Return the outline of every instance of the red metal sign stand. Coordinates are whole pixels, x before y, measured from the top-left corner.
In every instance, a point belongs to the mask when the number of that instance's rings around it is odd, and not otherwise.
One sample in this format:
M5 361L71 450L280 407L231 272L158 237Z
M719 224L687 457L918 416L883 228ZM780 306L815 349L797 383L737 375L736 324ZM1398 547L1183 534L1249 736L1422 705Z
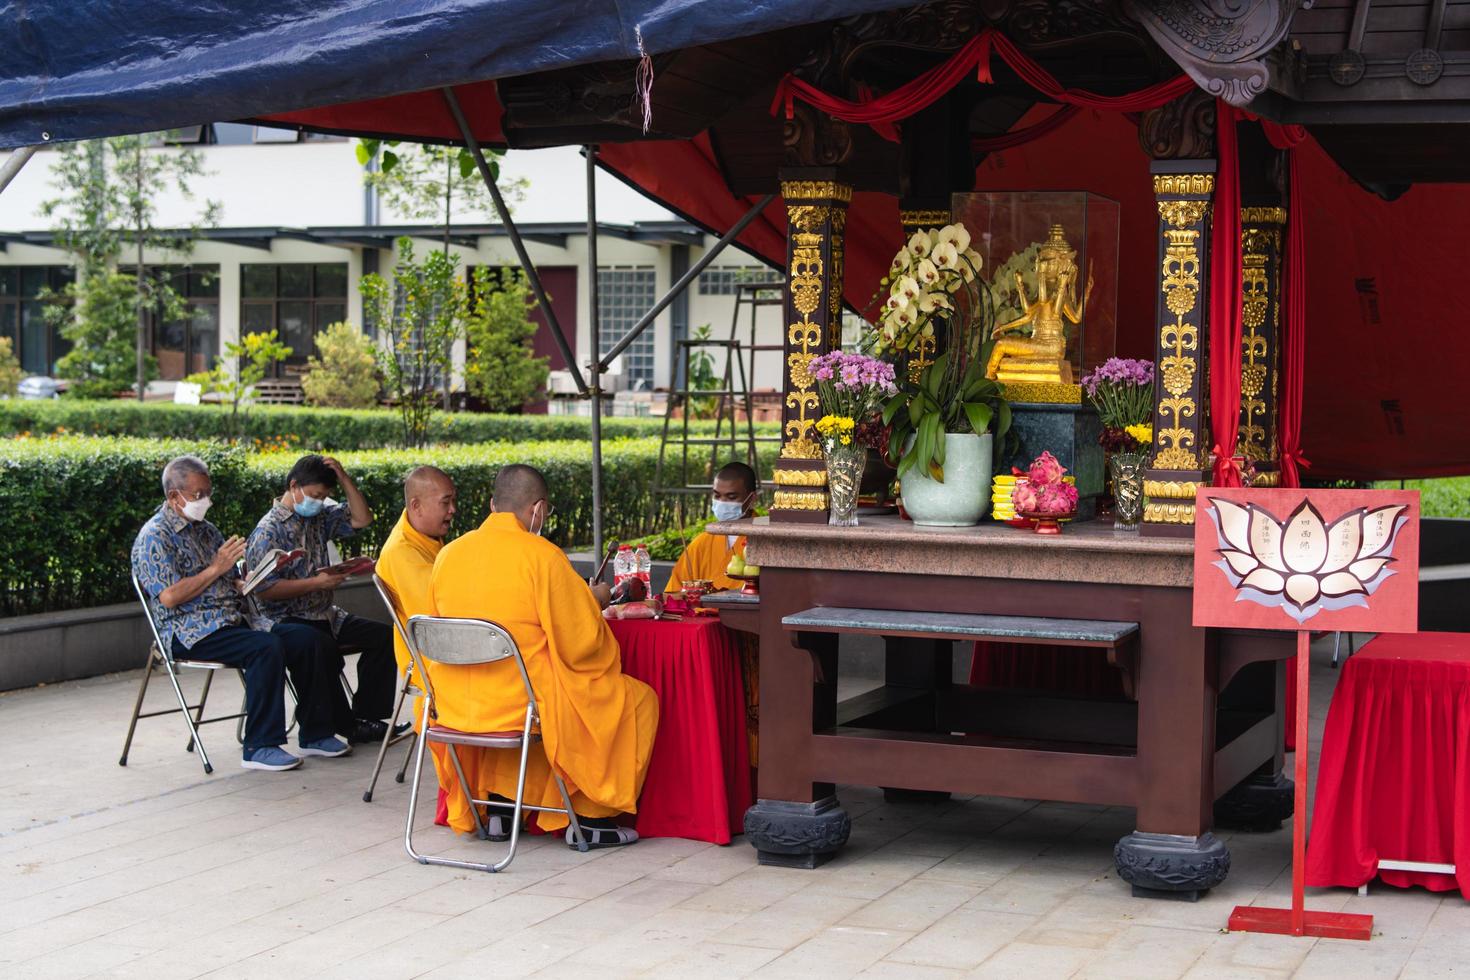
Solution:
M1291 909L1245 906L1237 906L1229 918L1229 930L1272 934L1363 940L1371 939L1373 918L1364 914L1308 911L1304 904L1308 768L1308 693L1310 664L1308 631L1298 631L1296 667L1297 671L1295 734L1295 805L1293 821L1293 876Z

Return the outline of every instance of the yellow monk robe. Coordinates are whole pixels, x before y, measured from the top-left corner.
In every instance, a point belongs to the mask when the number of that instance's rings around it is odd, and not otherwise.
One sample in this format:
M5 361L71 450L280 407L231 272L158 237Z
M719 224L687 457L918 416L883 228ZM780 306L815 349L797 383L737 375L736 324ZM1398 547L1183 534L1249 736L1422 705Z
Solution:
M636 811L658 724L658 701L651 687L622 673L620 651L588 586L558 547L527 532L512 513L492 513L480 527L445 546L435 564L430 582L435 615L486 619L502 625L517 642L539 702L542 742L531 749L525 793L527 803L548 806L564 805L546 766L548 759L565 778L576 813L601 818ZM525 687L513 661L470 666L437 665L431 668L440 724L469 731L519 730L524 723ZM513 798L519 754L506 750L484 750L489 766L480 766L479 777L465 773L481 790ZM538 824L549 831L566 825L561 814L539 814Z
M431 576L435 560L444 542L422 534L412 527L405 512L399 519L380 551L376 567L377 573L394 591L402 608L405 629L407 618L421 614L432 614ZM466 797L460 788L446 745L434 744L429 747L439 784L446 791L449 823L456 830L467 833L473 829L473 820ZM466 778L474 784L483 779L481 768L494 762L482 759L479 750L461 747L459 751ZM411 663L408 651L395 630L394 636L395 654L400 672L406 671ZM413 704L410 710L416 732L422 732L421 705Z
M725 572L732 555L745 556L746 540L743 536L737 537L732 548L726 536L702 532L688 546L676 562L665 591L669 593L681 591L685 581L701 579L712 581L714 589L740 589L744 585L742 581L730 578Z
M381 549L376 564L376 572L397 594L405 619L414 615L430 613L431 608L430 577L435 560L443 545L442 541L423 535L411 526L406 511L400 517ZM408 671L411 665L408 652L396 630L394 636L395 655L400 674Z
M665 590L667 594L682 591L684 581L699 579L710 580L714 589L740 590L746 583L729 577L725 572L731 557L737 554L744 558L747 540L743 535L736 538L732 546L725 535L703 532L694 539L677 560ZM752 634L738 633L737 638L741 651L747 718L749 760L753 766L758 764L759 676L758 637Z

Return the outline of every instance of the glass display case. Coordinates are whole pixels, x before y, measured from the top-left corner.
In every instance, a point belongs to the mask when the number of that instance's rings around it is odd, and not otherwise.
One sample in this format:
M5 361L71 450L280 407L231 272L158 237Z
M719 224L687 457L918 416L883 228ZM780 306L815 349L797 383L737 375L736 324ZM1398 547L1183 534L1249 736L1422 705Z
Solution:
M995 327L999 335L986 372L1031 401L1081 401L1078 386L1082 376L1114 354L1117 322L1120 205L1115 201L1086 191L984 191L954 194L952 203L955 220L963 223L983 261L981 274L991 289L996 308Z

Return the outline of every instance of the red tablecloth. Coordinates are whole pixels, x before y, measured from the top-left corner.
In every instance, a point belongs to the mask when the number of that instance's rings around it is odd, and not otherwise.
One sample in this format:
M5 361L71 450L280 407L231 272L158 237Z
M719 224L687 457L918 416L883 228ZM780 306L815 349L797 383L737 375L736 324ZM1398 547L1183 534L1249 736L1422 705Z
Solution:
M672 622L645 620L613 621L609 624L621 647L623 672L650 685L659 697L660 718L653 754L634 824L642 837L679 837L725 844L742 831L744 813L753 803L753 781L749 760L745 703L739 648L735 637L715 619Z
M1436 892L1456 888L1470 899L1470 634L1423 633L1377 636L1343 665L1326 721L1306 865L1307 886L1360 886L1376 876L1395 886L1421 885ZM1376 869L1378 859L1456 864L1456 876Z

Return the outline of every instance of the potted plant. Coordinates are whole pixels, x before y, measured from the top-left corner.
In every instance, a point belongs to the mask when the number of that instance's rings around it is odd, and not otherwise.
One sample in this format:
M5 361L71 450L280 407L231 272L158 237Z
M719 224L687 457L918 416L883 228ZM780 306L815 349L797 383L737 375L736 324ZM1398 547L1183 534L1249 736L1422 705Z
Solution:
M926 338L943 339L943 352L927 365L901 372L897 391L884 405L882 419L891 428L889 457L896 458L904 508L916 524L959 526L977 524L989 507L994 438L1003 438L1010 425L1010 409L1002 385L984 375L993 342L988 339L994 316L989 295L978 275L982 258L969 246L970 236L961 223L915 233L896 255L887 280L890 289L875 336L875 349L899 361L910 360Z

